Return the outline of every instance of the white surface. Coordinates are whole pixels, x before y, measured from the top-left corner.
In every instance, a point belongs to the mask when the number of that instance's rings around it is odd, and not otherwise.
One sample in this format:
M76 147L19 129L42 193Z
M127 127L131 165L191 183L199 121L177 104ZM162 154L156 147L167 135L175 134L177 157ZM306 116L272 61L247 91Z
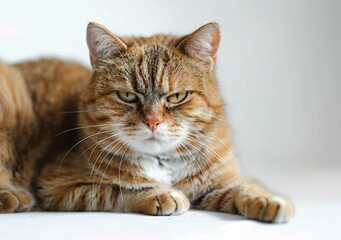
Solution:
M258 238L267 239L341 239L340 225L341 205L340 189L341 177L341 140L341 66L341 27L341 0L234 0L179 0L165 1L153 0L135 1L131 0L109 1L38 1L0 0L0 58L11 62L51 55L74 59L89 65L88 51L85 40L85 31L88 21L98 21L116 33L124 35L149 35L157 32L186 34L207 22L216 21L220 23L222 31L222 40L218 54L217 74L222 94L228 105L227 114L232 126L238 156L242 167L248 174L261 180L272 189L292 197L297 206L297 216L291 223L284 225L271 225L252 222L236 216L193 211L178 217L150 217L139 215L104 213L31 213L7 215L0 215L0 239L147 239L254 239Z
M321 171L309 175L302 173L298 176L283 181L281 176L268 176L268 180L280 190L288 189L296 204L296 216L292 221L286 224L266 224L244 219L243 217L229 214L192 210L180 216L159 217L136 214L96 213L45 213L35 212L0 215L0 240L32 239L67 240L79 240L134 239L180 239L188 240L193 239L198 240L215 239L265 239L301 240L312 239L320 240L324 239L328 240L341 239L341 192L338 186L341 181L341 177L338 172L328 171Z
M340 206L320 209L318 213L313 207L301 207L297 218L288 224L272 225L250 221L238 216L228 214L199 211L192 210L180 216L158 217L127 214L103 213L28 213L7 216L4 223L0 226L2 240L23 239L76 240L95 240L99 239L103 240L116 239L168 239L187 240L194 239L198 240L217 239L281 239L285 240L290 239L304 240L309 239L340 239L341 231L339 227L341 220L340 214L341 210ZM1 215L0 220L5 219Z

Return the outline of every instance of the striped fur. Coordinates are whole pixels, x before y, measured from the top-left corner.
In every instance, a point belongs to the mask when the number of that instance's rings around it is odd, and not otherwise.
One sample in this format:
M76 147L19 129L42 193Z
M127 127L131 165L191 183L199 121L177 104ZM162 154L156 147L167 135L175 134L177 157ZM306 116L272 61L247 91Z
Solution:
M68 75L69 81L51 87L65 94L47 99L48 104L44 103L42 92L35 93L34 87L29 89L33 108L41 107L48 112L59 110L68 111L75 102L79 104L74 118L62 113L60 119L51 120L56 115L48 115L45 123L56 122L47 130L36 130L47 135L44 144L49 144L49 133L57 133L58 137L51 142L61 147L42 153L37 161L39 172L33 181L34 191L40 207L48 210L65 211L94 211L139 212L154 215L182 214L190 207L209 210L240 214L252 219L269 222L287 222L293 215L293 207L291 201L283 197L276 196L253 182L245 179L239 174L231 147L230 131L225 119L224 108L215 77L214 68L220 35L219 26L215 23L211 23L186 36L157 35L147 38L125 38L116 36L99 24L89 23L87 37L91 61L94 70L90 82L86 80L89 75L75 74ZM46 113L31 113L33 123ZM23 208L13 206L4 210L9 212L22 210ZM23 76L30 73L23 71L25 64L17 67ZM185 96L181 103L173 102L169 99L178 100L179 96ZM7 186L12 184L10 178L6 176ZM48 81L43 75L37 79ZM56 104L62 98L65 104ZM24 188L29 194L33 188ZM66 92L73 88L75 92ZM67 128L66 122L72 123ZM34 98L38 94L40 99Z
M35 199L33 192L33 180L39 168L40 162L45 161L57 150L63 148L61 142L68 142L67 135L58 139L53 136L64 128L70 128L69 123L74 117L60 113L72 110L77 102L79 92L88 82L91 76L91 72L78 64L66 62L55 59L43 59L35 61L29 61L15 65L0 63L0 212L9 212L30 210L34 205Z

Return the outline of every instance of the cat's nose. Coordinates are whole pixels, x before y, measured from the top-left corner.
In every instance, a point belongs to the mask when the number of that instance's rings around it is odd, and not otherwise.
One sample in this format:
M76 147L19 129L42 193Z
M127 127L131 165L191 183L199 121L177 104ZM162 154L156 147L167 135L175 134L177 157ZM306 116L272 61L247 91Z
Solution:
M144 121L152 132L154 132L159 124L161 123L161 120L157 118L150 118L152 119L148 119Z

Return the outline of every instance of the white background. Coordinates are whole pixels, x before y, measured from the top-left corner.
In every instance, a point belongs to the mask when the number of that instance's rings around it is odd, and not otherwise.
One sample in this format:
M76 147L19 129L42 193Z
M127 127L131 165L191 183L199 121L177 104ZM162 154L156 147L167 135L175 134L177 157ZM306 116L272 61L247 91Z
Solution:
M88 21L95 21L106 26L118 35L150 35L156 33L188 34L207 22L216 21L221 25L222 39L218 54L217 75L222 94L227 104L227 115L233 131L235 149L242 171L259 179L276 191L285 193L292 197L298 206L337 204L340 214L340 199L341 139L341 0L237 0L233 1L193 0L162 1L154 0L134 1L130 0L112 1L19 1L15 0L7 1L0 0L0 58L5 61L13 62L45 56L58 56L79 61L89 66L88 52L85 40L85 31Z

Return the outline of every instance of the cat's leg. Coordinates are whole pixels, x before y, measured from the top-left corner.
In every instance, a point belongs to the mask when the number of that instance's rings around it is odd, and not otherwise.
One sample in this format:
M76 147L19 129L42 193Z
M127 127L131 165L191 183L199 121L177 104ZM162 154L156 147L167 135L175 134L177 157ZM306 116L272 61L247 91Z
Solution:
M13 142L9 138L6 133L4 129L0 130L0 147L1 145L0 154L0 213L8 213L18 211L22 211L30 209L33 205L33 198L29 191L19 185L15 184L13 173L14 166L16 163L16 156Z
M230 179L224 187L213 188L197 200L195 204L197 208L202 209L223 212L238 214L245 216L246 218L253 219L265 222L283 223L288 221L294 216L294 208L292 202L288 199L282 196L275 195L269 192L254 182L240 177L235 177L234 179Z
M65 163L58 171L58 165L51 165L44 169L36 182L36 191L39 204L43 209L58 211L102 211L143 213L151 215L164 215L181 214L189 209L190 202L182 192L171 188L160 186L160 185L142 177L122 171L115 178L97 177L90 176L90 171L82 167Z
M11 154L11 148L7 145L9 145L6 140L5 142L5 137L3 132L0 132L0 147L1 145L0 154L0 213L10 212L14 212L19 206L19 201L16 195L11 191L13 187L11 181L11 166L7 166L12 164L11 163L8 158Z
M28 96L28 92L22 75L14 68L3 63L0 63L0 213L4 213L18 211L22 211L30 208L33 204L33 199L31 194L25 189L15 183L15 177L14 170L19 160L19 148L24 146L30 127L33 115L31 101ZM25 169L25 171L30 171L30 169Z

